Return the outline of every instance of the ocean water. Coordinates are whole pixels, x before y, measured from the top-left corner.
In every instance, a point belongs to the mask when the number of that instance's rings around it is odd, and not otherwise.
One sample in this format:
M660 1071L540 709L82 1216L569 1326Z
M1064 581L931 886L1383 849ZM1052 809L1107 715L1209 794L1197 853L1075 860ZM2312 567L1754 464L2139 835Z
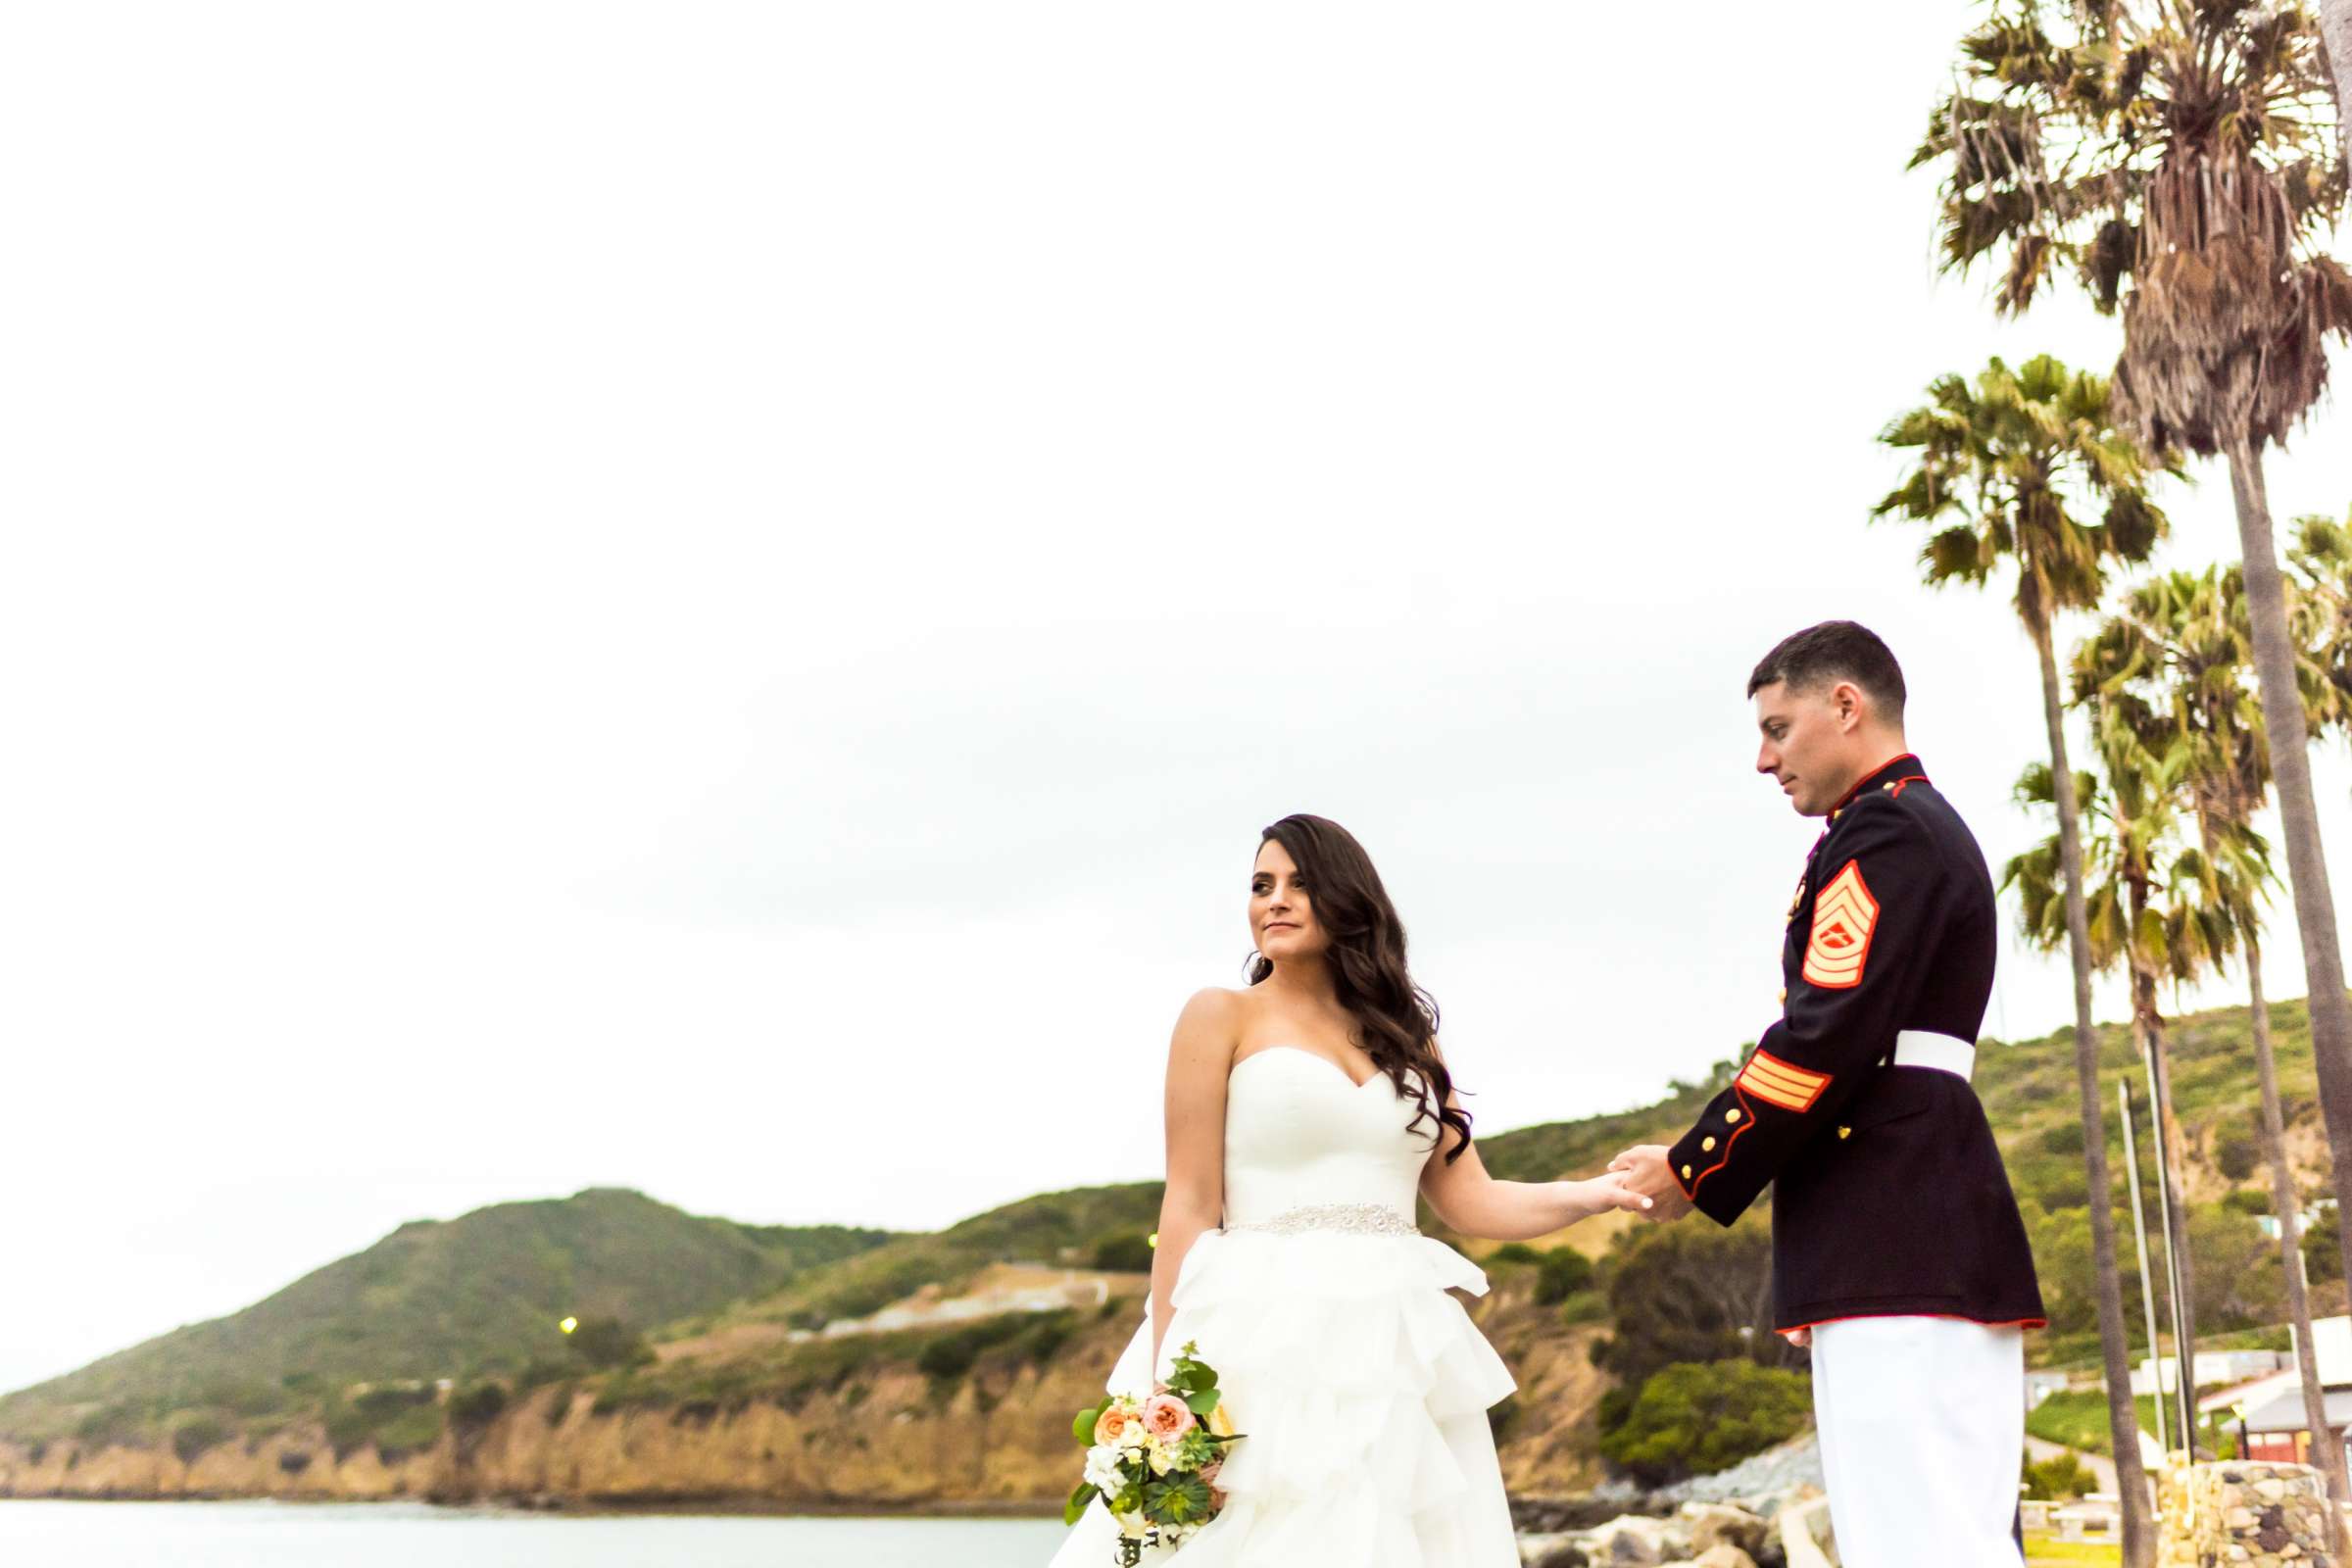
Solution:
M148 1502L0 1500L0 1568L1043 1568L1065 1532L1058 1519L997 1519L549 1514L433 1507L415 1503Z

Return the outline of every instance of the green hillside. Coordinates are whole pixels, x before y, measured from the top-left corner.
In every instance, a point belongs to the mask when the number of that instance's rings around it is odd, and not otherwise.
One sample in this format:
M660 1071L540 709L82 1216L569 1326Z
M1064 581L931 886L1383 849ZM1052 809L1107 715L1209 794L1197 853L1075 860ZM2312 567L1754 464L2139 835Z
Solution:
M663 1343L760 1324L805 1329L864 1315L928 1286L954 1296L975 1272L998 1262L1147 1270L1161 1187L1149 1182L1037 1195L924 1235L830 1227L754 1227L686 1214L629 1191L590 1190L567 1200L495 1205L445 1223L417 1222L231 1316L178 1330L0 1400L0 1435L97 1439L266 1428L304 1415L323 1415L332 1434L424 1438L442 1417L358 1386L495 1378L513 1389L618 1368L608 1396L686 1395L716 1376L710 1394L837 1380L851 1360L929 1351L939 1367L1017 1330L1026 1357L1049 1359L1067 1323L955 1329L941 1348L926 1334L794 1343L770 1332L720 1341L743 1348L630 1369L643 1352L568 1356L553 1326L563 1315L611 1319ZM2277 1248L2261 1239L2254 1216L2267 1209L2267 1175L2252 1153L2257 1098L2245 1011L2226 1008L2179 1020L2172 1029L2177 1098L2189 1166L2201 1327L2209 1343L2268 1342L2284 1311ZM2070 1031L2012 1045L1986 1041L1976 1077L2033 1234L2053 1326L2034 1341L2036 1361L2070 1363L2095 1355L2085 1196ZM1675 1084L1657 1104L1608 1115L1480 1134L1482 1158L1497 1177L1528 1180L1593 1173L1626 1145L1676 1137L1713 1093L1713 1084ZM2318 1197L2324 1168L2305 1007L2294 1002L2275 1007L2275 1031L2300 1186ZM2120 1223L2130 1235L2113 1085L2126 1080L2144 1108L2144 1086L2128 1029L2102 1030L2103 1099ZM2127 1267L2128 1317L2139 1324L2136 1279ZM1621 1242L1638 1248L1658 1235L1639 1226Z
M564 1354L556 1323L567 1314L649 1327L757 1293L886 1242L892 1233L837 1227L754 1227L688 1214L629 1190L588 1189L568 1199L498 1204L447 1222L412 1221L367 1250L318 1269L254 1305L222 1318L176 1330L0 1400L0 1430L28 1435L136 1433L174 1410L203 1409L241 1419L314 1407L355 1382L475 1377Z

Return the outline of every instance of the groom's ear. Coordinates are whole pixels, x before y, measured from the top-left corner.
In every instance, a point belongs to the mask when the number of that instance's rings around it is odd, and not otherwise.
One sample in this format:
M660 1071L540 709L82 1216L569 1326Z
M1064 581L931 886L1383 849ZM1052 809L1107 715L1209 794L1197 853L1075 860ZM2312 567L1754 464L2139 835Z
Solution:
M1841 731L1850 732L1862 722L1868 708L1866 698L1857 684L1850 680L1838 680L1833 687L1830 698Z

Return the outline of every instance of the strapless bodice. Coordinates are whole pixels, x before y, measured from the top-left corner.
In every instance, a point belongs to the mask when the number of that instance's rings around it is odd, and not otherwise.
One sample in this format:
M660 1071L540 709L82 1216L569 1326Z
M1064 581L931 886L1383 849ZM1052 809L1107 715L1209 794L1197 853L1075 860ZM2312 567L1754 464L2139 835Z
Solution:
M1337 1063L1300 1047L1277 1046L1253 1051L1233 1068L1227 1084L1224 1172L1224 1223L1229 1230L1306 1226L1345 1230L1412 1230L1420 1174L1437 1141L1430 1117L1410 1128L1419 1102L1398 1090L1385 1070L1356 1085Z

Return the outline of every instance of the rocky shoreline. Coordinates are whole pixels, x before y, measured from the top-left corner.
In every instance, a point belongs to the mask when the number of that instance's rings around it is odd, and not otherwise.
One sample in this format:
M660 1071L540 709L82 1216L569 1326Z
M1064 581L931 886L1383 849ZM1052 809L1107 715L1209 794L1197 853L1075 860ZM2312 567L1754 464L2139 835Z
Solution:
M370 1444L338 1452L314 1424L296 1424L262 1438L232 1440L184 1456L168 1446L88 1445L71 1438L33 1446L0 1439L0 1497L147 1500L416 1501L565 1513L695 1511L760 1515L1057 1517L1062 1435L1015 1431L1059 1409L1053 1399L997 1405L988 1441L948 1446L944 1425L817 1405L794 1413L764 1404L689 1423L666 1411L596 1413L587 1395L552 1391L521 1401L483 1430L389 1456ZM1529 1568L1586 1568L1586 1564L1702 1564L1704 1568L1783 1568L1780 1510L1820 1494L1820 1460L1808 1436L1721 1473L1651 1493L1618 1481L1574 1494L1515 1494L1512 1516Z
M1659 1568L1802 1568L1821 1560L1835 1561L1815 1538L1824 1531L1820 1457L1815 1440L1809 1435L1756 1456L1730 1470L1648 1492L1622 1482L1606 1484L1584 1496L1561 1499L1520 1498L1512 1501L1522 1559L1527 1568L1596 1568L1600 1565L1655 1565ZM1785 1531L1801 1525L1808 1539L1799 1544L1784 1540Z

